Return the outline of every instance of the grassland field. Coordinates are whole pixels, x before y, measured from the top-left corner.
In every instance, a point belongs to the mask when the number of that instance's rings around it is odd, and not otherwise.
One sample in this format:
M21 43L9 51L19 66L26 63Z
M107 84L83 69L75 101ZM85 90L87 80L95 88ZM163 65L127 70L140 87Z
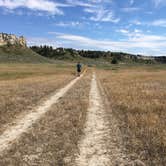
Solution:
M122 134L122 138L125 149L124 153L133 158L138 158L144 162L147 166L164 166L166 162L166 112L166 65L144 65L140 66L136 65L100 65L95 68L93 64L93 70L95 70L97 77L103 88L109 102L111 112L107 111L108 117L110 113L117 119L119 129ZM41 119L40 123L35 125L38 128L32 128L31 134L25 133L16 145L13 145L12 150L8 153L0 157L0 164L9 165L15 163L12 165L24 164L23 161L31 165L35 163L46 164L61 163L65 165L72 165L73 156L77 149L77 144L84 127L87 112L89 91L90 87L91 71L91 67L89 67L85 75L80 83L73 87L63 100L58 105L53 107L48 113L45 118ZM12 125L12 121L21 114L26 114L28 110L33 108L39 103L46 98L53 92L67 84L68 82L76 77L75 68L75 64L69 63L59 63L55 64L0 64L0 134L9 126ZM40 152L34 160L29 159L30 154L36 153L36 146L41 147L48 138L49 142L45 147L44 152ZM47 135L44 139L43 137L47 132ZM50 128L52 124L54 127ZM26 152L25 147L28 149ZM18 153L16 152L18 147Z
M107 96L110 102L110 108L112 108L112 113L116 118L123 137L123 142L126 148L126 152L133 157L136 156L143 161L149 166L154 166L159 165L164 166L166 162L166 132L165 128L166 124L166 113L165 115L166 107L166 71L165 66L145 66L137 67L131 66L133 67L125 67L114 70L98 70L100 80Z
M78 141L83 133L83 130L86 119L86 116L89 98L88 97L90 88L89 83L90 85L91 74L88 74L80 80L74 87L70 89L68 93L60 100L58 104L53 105L51 109L47 112L45 116L32 126L29 132L24 133L18 141L12 146L10 151L7 152L0 156L0 165L15 165L13 166L22 165L61 165L72 166L75 158L75 154L79 153L77 145L78 145ZM72 78L74 77L70 75L70 71L65 73L65 81L63 76L63 82L64 80L66 85L71 77ZM47 82L46 84L51 87L52 83L51 84ZM41 88L39 94L44 90ZM61 69L62 75L64 69ZM57 85L56 81L52 82ZM51 77L51 79L55 79L55 77ZM61 79L59 83L63 83ZM59 85L59 89L63 85ZM53 89L55 90L55 86Z
M4 64L0 66L0 121L0 132L4 131L12 120L16 118L16 116L20 114L27 113L27 111L32 109L38 103L46 98L51 94L74 78L75 76L74 68L70 64L63 67L63 65L38 64L34 65L30 64Z

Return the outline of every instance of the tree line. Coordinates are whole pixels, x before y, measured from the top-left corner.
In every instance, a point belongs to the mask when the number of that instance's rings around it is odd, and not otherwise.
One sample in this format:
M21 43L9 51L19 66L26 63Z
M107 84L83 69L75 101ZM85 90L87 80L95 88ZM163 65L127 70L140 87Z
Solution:
M114 64L116 64L120 62L128 62L143 63L147 63L149 64L158 62L161 63L166 63L166 57L162 56L163 57L149 57L149 59L144 59L143 56L139 55L135 55L121 52L101 51L83 50L78 50L70 48L64 48L60 47L58 48L54 48L51 46L43 45L45 46L31 46L30 48L37 53L45 57L54 59L65 60L80 60L84 58L97 59L101 58L101 59L109 61Z

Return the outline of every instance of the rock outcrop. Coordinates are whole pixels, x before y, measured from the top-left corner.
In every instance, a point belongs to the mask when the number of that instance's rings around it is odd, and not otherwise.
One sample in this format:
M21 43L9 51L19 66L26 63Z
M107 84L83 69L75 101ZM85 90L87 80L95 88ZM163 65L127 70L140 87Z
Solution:
M6 45L10 44L8 45L19 45L23 47L26 47L27 45L26 40L23 36L17 37L17 36L12 34L0 33L0 46Z

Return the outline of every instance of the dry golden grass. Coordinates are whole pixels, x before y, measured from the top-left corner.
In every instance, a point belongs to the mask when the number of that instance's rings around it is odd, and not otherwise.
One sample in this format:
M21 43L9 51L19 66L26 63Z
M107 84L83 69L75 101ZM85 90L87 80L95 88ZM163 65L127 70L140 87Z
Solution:
M114 116L118 119L120 129L122 133L123 137L123 141L129 155L140 159L150 166L162 166L166 164L166 119L166 70L156 70L158 71L150 70L139 69L135 69L114 71L108 70L98 71L100 79L110 102L113 112Z
M48 76L56 74L56 75L59 74L65 73L69 71L71 71L75 68L73 68L73 64L68 63L64 64L65 63L61 63L57 64L0 64L0 80L12 80L22 78L34 77L39 76ZM74 75L74 72L73 73Z
M68 81L74 78L75 77L73 73L74 69L70 67L58 68L57 66L53 65L1 65L0 74L0 133L2 133L9 123L10 122L12 122L15 117L21 113L25 113L32 108L37 105L40 101L45 99L49 95L54 92L61 87L62 87L69 82ZM8 76L4 76L5 74L3 73L8 73Z
M0 165L3 166L10 165L14 166L23 165L34 165L49 166L53 165L58 166L73 166L75 156L78 152L78 146L77 148L78 141L83 132L84 124L86 120L86 116L89 99L90 82L91 78L91 74L86 74L86 76L79 80L60 101L56 104L37 122L33 125L32 129L28 132L23 134L23 135L12 147L9 151L0 156Z

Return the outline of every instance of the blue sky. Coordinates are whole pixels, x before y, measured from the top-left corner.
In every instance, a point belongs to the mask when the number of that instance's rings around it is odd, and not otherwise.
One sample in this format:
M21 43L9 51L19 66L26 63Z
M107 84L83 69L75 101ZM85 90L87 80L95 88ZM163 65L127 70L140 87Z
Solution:
M151 55L166 55L166 0L91 0L0 0L0 32L10 33L18 35L24 35L27 39L29 45L41 45L45 44L54 46L55 47L67 47L79 49L102 50L120 51L138 54Z

